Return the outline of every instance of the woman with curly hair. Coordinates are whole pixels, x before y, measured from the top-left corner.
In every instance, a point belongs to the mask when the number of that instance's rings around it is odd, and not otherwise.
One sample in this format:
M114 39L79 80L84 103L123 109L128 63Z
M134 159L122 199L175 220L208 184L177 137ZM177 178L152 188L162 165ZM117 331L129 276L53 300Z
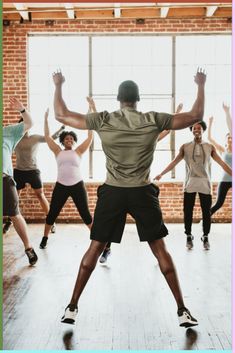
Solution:
M44 132L46 141L49 147L54 154L56 159L58 171L57 180L53 192L49 212L46 218L46 222L44 230L44 235L39 246L42 249L46 248L50 229L59 215L65 203L70 196L73 200L81 217L86 225L90 228L92 223L92 217L89 210L87 195L84 183L82 179L80 168L81 159L83 154L89 147L93 139L93 134L90 130L86 139L77 147L73 149L75 144L77 141L77 135L72 131L64 131L59 135L59 140L64 149L61 148L53 139L50 135L48 121L48 109L45 115Z

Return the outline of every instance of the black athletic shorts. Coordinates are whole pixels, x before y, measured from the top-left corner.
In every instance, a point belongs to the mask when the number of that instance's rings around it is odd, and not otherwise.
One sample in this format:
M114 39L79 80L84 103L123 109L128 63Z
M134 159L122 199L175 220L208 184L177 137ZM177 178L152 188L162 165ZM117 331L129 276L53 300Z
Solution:
M21 190L21 189L25 188L26 183L30 184L33 189L38 189L42 188L42 183L40 173L41 175L40 170L36 169L37 170L29 170L25 171L17 169L14 169L14 174L13 174L16 185L17 190Z
M111 242L120 243L125 225L127 213L129 213L135 220L140 241L151 241L165 237L169 233L163 222L161 209L160 209L158 197L159 193L159 189L156 185L151 184L141 187L117 187L104 184L98 187L97 192L98 198L94 215L94 219L91 231L91 239L103 242Z
M3 216L15 216L19 214L20 213L19 208L19 199L18 194L16 189L16 185L12 177L8 176L4 176L6 177L3 177Z

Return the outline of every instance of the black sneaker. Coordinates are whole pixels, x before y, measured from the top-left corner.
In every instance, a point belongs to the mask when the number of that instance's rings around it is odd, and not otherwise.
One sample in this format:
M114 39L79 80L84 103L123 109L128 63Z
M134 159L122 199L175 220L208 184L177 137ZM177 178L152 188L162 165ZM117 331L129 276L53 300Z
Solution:
M41 239L40 247L41 249L45 249L47 245L48 237L43 236L42 241Z
M194 237L191 235L187 235L186 246L188 249L189 250L191 250L193 247L193 241Z
M100 264L101 262L102 264L107 262L107 258L111 255L111 249L105 249L102 254L99 260Z
M8 218L5 223L3 227L3 234L6 234L9 230L12 224L12 222L10 218Z
M30 249L26 249L25 252L28 257L30 265L33 265L37 262L38 258L33 248L28 248Z
M179 326L188 328L194 326L198 325L198 321L194 318L192 316L190 312L187 308L183 307L183 308L178 309L177 313L179 322Z
M205 250L210 250L210 244L208 239L208 235L204 235L201 237L202 243L203 241L203 246Z
M51 227L51 231L50 229L51 233L54 233L52 234L56 233L56 227L55 222Z
M61 322L64 323L71 324L75 324L75 320L78 312L77 306L70 304L66 307L63 317L61 318Z

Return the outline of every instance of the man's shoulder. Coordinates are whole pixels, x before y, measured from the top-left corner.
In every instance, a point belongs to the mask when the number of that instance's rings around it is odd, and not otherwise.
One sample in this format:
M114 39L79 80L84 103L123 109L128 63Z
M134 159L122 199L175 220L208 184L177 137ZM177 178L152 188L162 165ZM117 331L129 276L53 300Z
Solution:
M206 141L202 141L202 143L201 144L212 148L214 146L212 144Z
M19 123L8 125L3 127L3 132L11 133L14 134L14 132L22 131L23 132L24 127L24 123L22 122L20 123Z
M194 142L192 141L190 141L185 143L180 147L182 148L186 148L192 146Z

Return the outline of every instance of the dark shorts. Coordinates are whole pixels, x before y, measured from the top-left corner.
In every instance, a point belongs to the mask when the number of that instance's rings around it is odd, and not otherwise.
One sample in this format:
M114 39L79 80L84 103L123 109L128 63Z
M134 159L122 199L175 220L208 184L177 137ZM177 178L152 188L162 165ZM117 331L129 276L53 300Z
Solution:
M19 208L19 199L15 183L12 177L8 176L4 177L3 178L3 216L15 216L19 214L20 213Z
M42 183L40 173L41 175L40 170L36 169L37 170L31 170L25 171L17 169L14 169L14 174L13 174L16 185L17 190L20 190L26 187L26 183L30 184L33 189L38 189L42 188Z
M142 187L115 187L104 184L98 187L97 192L98 199L97 201L91 233L91 239L103 242L111 242L120 243L125 225L127 213L129 213L135 220L140 241L151 241L165 237L169 233L163 222L161 209L160 209L158 197L159 193L159 189L156 185L152 184Z

